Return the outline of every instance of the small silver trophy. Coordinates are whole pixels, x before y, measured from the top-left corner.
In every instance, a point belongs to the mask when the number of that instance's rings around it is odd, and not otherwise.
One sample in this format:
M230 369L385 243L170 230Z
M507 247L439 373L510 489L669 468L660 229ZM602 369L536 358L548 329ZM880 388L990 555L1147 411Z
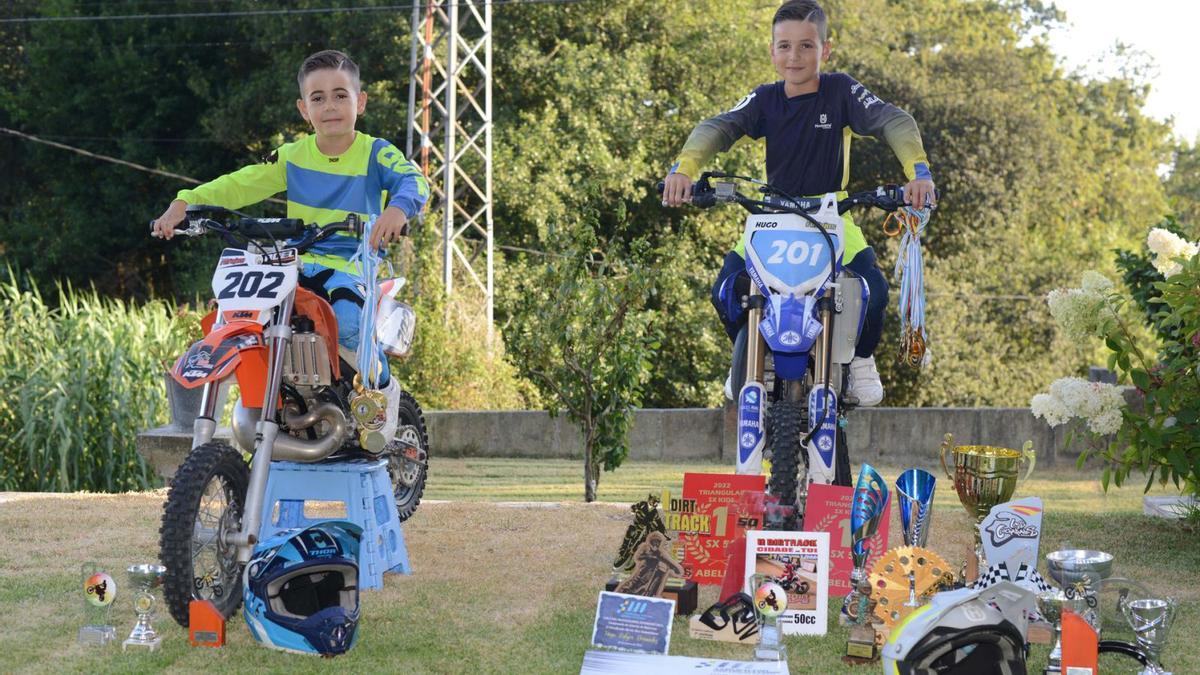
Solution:
M768 575L754 574L752 578L754 592L754 608L759 624L760 639L755 649L755 661L786 661L786 649L782 642L782 630L779 624L780 616L787 610L788 602L787 591L779 584L773 581Z
M854 566L851 573L851 591L845 596L840 619L843 624L862 624L868 621L866 609L868 598L858 591L860 586L867 578L866 563L871 551L866 548L866 542L876 533L888 499L888 489L881 475L870 464L863 463L852 498L851 515L852 562Z
M1061 620L1063 608L1066 598L1060 589L1040 593L1035 597L1039 614L1054 626L1054 640L1052 649L1048 659L1046 673L1057 673L1061 671L1061 656L1062 652L1061 631Z
M110 620L112 606L117 590L116 584L109 574L93 562L83 563L81 570L81 586L85 597L83 606L86 624L79 628L77 640L80 645L103 645L116 640L116 630Z
M1166 642L1171 624L1176 613L1176 603L1170 598L1142 598L1125 601L1120 608L1134 632L1138 643L1147 657L1147 665L1140 675L1171 675L1169 671L1164 670L1159 662L1160 654Z
M156 650L161 642L161 638L151 625L155 603L154 590L161 586L165 570L164 566L156 564L140 564L127 567L127 576L132 586L138 590L134 600L134 607L138 620L129 636L123 643L123 651L132 645L147 647L152 651Z

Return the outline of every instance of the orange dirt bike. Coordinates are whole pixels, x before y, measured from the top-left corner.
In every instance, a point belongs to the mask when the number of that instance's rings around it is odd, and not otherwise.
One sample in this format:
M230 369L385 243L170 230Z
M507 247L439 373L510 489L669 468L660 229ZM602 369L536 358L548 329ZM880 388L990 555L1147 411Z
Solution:
M406 392L399 397L395 438L382 439L387 402L382 392L365 389L354 364L366 362L338 344L337 320L323 288L301 277L301 253L336 233L349 231L362 238L364 227L356 216L320 228L297 219L252 218L218 207L191 205L178 232L191 237L216 232L226 241L212 279L217 308L201 321L206 336L193 344L174 366L170 374L180 387L202 390L189 453L172 478L160 530L160 562L165 566L164 595L171 614L180 625L188 625L188 603L194 598L210 600L228 618L242 601L242 571L257 541L271 461L325 462L359 458L386 458L401 521L414 514L423 492L427 471L428 443L423 413L414 398ZM404 355L410 346L416 317L410 307L393 299L405 280L388 279L367 290L364 313L374 317L373 330L359 331L367 350L379 345L390 355ZM241 393L229 420L233 444L214 438L221 416L222 387L235 381Z

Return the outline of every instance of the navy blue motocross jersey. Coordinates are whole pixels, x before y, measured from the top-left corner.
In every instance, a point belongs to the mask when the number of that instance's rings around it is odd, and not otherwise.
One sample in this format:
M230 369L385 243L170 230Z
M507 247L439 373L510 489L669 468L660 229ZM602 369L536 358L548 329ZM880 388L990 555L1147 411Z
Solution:
M844 73L821 74L818 92L789 98L785 95L783 81L760 85L729 110L698 125L681 151L675 170L695 178L714 155L727 149L742 136L765 140L767 181L793 195L818 195L843 189L849 180L850 141L853 135L879 137L887 141L901 162L906 175L911 179L928 172L927 161L916 124L908 113L876 97L862 85Z

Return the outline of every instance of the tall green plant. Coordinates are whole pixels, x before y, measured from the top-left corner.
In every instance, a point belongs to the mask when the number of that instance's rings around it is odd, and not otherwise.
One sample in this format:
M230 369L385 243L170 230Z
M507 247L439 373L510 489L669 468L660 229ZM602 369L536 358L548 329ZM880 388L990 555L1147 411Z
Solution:
M115 492L151 487L156 479L136 450L136 435L142 429L166 423L168 415L162 377L164 363L197 331L195 314L160 301L137 306L60 286L56 306L49 305L36 288L23 288L11 271L7 282L0 284L0 392L0 489L39 491L92 491Z

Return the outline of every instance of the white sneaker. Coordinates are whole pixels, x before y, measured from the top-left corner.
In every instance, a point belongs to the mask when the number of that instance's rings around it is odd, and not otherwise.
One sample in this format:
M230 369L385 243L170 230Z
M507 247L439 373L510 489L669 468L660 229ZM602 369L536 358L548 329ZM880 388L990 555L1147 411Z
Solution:
M861 407L869 407L878 405L883 400L884 392L874 358L874 356L864 358L856 357L850 362L849 388L849 394L857 398Z
M379 443L378 447L367 448L372 452L379 453L394 439L398 425L398 407L402 392L401 388L396 378L392 377L387 385L382 390L387 400L385 412L385 422L378 432L380 441L371 442L370 446Z

